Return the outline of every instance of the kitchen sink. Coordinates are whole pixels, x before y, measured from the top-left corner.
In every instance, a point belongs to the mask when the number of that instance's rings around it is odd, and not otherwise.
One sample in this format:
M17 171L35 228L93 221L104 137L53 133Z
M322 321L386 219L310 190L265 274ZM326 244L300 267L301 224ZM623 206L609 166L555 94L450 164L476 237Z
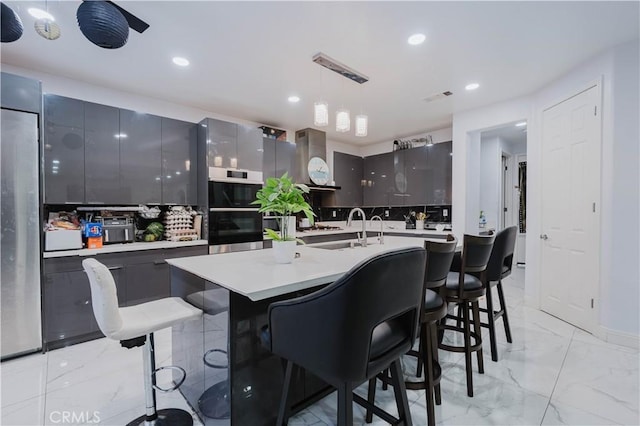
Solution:
M351 240L347 241L340 241L329 243L321 243L314 245L310 245L308 246L321 249L332 250L353 249L362 246L356 241Z

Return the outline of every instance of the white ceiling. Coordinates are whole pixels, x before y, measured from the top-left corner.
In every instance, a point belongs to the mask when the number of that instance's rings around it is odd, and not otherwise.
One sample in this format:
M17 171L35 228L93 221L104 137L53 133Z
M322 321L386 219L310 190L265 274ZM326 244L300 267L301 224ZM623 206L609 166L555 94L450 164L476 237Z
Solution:
M117 50L100 49L83 37L74 19L79 1L48 1L49 9L61 27L62 38L50 42L38 36L33 28L34 19L25 12L29 6L43 7L44 1L6 1L22 18L26 31L18 42L2 44L1 62L166 100L281 128L298 129L313 126L312 103L322 97L329 102L331 113L342 104L354 113L365 112L370 117L369 137L357 139L352 132L345 134L324 127L329 139L356 144L370 144L450 126L452 113L531 93L604 49L639 37L640 2L557 2L285 2L121 1L117 3L152 25L143 35L131 31L127 45ZM370 81L361 86L313 63L310 58L319 50L368 76ZM455 93L448 99L426 104L423 98L446 89ZM426 33L427 41L421 46L408 46L407 37L416 32ZM186 56L192 63L186 70L171 64L172 56ZM480 89L466 93L465 84L478 81ZM301 97L299 104L288 104L287 97L293 93ZM336 126L333 115L329 124Z

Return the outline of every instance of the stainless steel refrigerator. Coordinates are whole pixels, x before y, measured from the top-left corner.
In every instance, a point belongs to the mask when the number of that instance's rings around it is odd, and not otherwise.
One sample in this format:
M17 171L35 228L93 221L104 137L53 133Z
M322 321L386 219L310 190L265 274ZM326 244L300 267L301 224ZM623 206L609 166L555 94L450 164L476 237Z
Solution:
M39 114L2 108L1 113L1 129L0 150L1 160L0 177L1 197L0 220L1 227L0 246L1 269L0 274L1 298L1 355L2 359L37 350L42 347L40 282L41 276L40 219L39 170Z

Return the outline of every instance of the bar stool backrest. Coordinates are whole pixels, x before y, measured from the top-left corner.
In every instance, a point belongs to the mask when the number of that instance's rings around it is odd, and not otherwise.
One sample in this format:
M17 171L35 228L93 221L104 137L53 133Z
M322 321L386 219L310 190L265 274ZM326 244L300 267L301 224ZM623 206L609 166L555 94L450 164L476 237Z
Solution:
M459 293L458 295L461 299L464 291L464 275L467 273L481 273L481 279L484 283L484 277L495 239L495 235L478 236L465 234L463 241L463 249L461 267L459 275Z
M499 281L511 272L517 232L517 226L513 226L504 229L497 233L491 255L487 266L486 279L489 281Z
M100 329L105 336L117 340L113 335L123 328L123 323L119 311L117 293L115 282L111 273L107 267L98 261L92 258L84 259L82 264L85 271L88 276L91 289L92 306L96 320Z
M425 289L433 289L443 286L446 282L455 253L458 241L454 236L450 234L445 242L425 241L425 249L427 253L425 275Z

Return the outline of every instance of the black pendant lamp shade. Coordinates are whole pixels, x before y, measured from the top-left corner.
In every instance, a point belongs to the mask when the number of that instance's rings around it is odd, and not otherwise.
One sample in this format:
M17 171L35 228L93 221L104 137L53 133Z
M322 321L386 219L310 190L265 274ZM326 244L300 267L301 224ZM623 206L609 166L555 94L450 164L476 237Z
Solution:
M0 2L1 8L0 14L1 26L1 42L13 42L19 39L23 33L23 25L18 15L8 6Z
M83 1L78 8L76 16L78 24L82 33L93 43L103 48L112 49L120 48L126 44L129 32L129 25L126 19L120 11L111 4L103 1Z

